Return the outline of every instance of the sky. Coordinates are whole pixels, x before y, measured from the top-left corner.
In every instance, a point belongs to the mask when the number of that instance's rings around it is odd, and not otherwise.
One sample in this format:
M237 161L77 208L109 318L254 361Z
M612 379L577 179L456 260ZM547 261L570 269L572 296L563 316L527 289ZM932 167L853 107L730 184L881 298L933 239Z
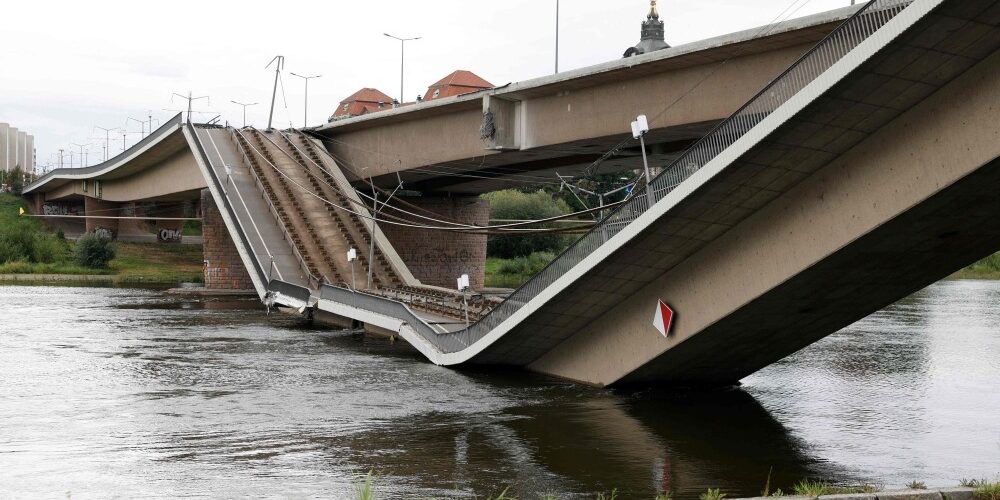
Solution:
M35 0L24 2L2 2L0 32L0 120L34 135L39 166L58 165L59 149L65 149L63 164L79 166L80 143L90 165L102 160L106 133L94 127L124 129L126 146L140 140L140 120L167 120L188 104L173 93L209 97L195 102L195 122L221 115L221 120L242 126L242 107L231 102L260 103L247 108L247 124L266 127L274 77L273 68L264 68L275 55L285 55L286 64L274 111L275 126L304 125L304 81L290 74L323 75L309 82L308 125L323 124L341 100L362 87L376 87L394 98L400 94L400 43L383 34L422 39L406 43L404 96L408 102L455 69L469 69L497 86L554 73L556 0L453 0L313 1L295 0L271 1L173 0L169 2L110 0L78 1ZM559 65L561 72L620 58L625 49L639 41L639 27L649 9L649 0L560 0ZM849 5L850 0L659 0L658 7L666 26L666 41L674 46ZM110 156L122 152L123 134L111 133Z

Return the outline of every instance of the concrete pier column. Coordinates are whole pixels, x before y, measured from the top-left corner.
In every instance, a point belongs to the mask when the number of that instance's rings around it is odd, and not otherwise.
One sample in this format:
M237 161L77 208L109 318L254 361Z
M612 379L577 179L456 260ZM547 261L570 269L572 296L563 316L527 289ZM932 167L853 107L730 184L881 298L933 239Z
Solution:
M95 232L109 237L113 239L117 237L119 225L119 219L111 219L89 218L93 216L110 217L117 217L121 215L122 203L111 202L90 197L85 197L84 202L84 214L89 217L86 220L86 232L90 233Z
M463 274L469 274L471 288L478 290L484 288L487 239L486 235L476 235L412 228L382 223L381 228L413 275L425 284L455 289L457 278ZM458 197L418 197L404 198L406 202L420 207L449 220L455 220L470 224L487 225L489 218L489 203L476 196ZM422 219L413 219L416 224L434 224ZM422 215L429 215L416 210L409 210Z
M205 286L210 289L235 290L253 290L254 286L237 250L231 238L219 211L209 191L202 190L201 206L203 221L203 236L204 274Z
M155 229L157 241L161 243L169 243L180 244L182 239L181 234L184 222L177 220L167 220L157 219L155 222ZM156 208L156 217L172 218L180 218L184 216L184 209L182 205L178 204Z

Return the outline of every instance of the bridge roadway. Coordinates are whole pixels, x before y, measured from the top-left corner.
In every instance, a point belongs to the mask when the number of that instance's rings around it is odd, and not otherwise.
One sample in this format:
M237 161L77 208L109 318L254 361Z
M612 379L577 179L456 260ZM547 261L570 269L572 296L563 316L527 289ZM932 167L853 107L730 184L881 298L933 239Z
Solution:
M314 213L298 210L306 190L319 188L349 193L346 176L316 142L299 135L183 124L179 126L260 296L266 303L404 338L436 365L511 365L590 384L667 383L729 384L1000 248L1000 199L995 188L1000 177L1000 2L993 0L877 0L866 5L739 109L680 155L651 183L652 207L642 190L502 303L487 303L468 329L434 313L421 284L407 280L383 290L356 291L336 281L316 276L316 231L333 228L313 222ZM673 305L678 315L669 336L663 338L650 323L659 298ZM394 272L401 272L390 243L376 245ZM300 168L296 178L313 186L289 186L290 168ZM283 135L303 150L282 146ZM322 169L345 178L325 178ZM348 226L342 236L361 234ZM343 224L360 224L349 216Z

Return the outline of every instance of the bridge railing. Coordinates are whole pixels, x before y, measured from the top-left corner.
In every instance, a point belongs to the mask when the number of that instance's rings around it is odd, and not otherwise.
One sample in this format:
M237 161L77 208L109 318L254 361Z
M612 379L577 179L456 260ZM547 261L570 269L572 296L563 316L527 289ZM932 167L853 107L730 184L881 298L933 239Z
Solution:
M645 190L651 189L654 203L659 201L685 180L733 144L814 80L841 60L850 52L906 8L912 0L872 0L827 36L732 115L718 125L673 162L644 189L639 191L626 203L622 205L577 241L539 273L519 288L489 314L467 329L453 334L460 341L438 346L449 352L456 346L467 346L478 340L502 323L648 210L650 203Z
M197 149L196 152L203 160L213 183L218 191L223 194L222 198L223 206L217 207L221 210L225 210L233 218L237 236L240 242L249 254L253 255L253 247L242 226L239 222L236 210L228 196L225 193L225 185L219 177L217 171L213 168L209 157L193 124L188 123L184 124L191 136ZM264 270L256 256L250 260L253 267L252 271L256 274L262 286L266 287L269 280L268 274Z

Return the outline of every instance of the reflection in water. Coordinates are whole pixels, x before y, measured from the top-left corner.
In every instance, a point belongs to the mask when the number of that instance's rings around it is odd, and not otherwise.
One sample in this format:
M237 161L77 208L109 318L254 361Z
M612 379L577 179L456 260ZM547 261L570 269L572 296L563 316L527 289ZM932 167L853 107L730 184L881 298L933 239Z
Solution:
M255 301L179 298L148 290L0 287L0 354L0 496L46 494L174 496L195 494L345 497L359 476L374 469L384 496L466 497L496 493L507 487L524 499L546 491L570 497L618 488L623 498L650 497L657 491L670 491L678 498L694 498L707 487L720 487L732 496L758 494L773 467L772 484L785 487L806 476L845 482L878 481L894 486L915 479L951 485L960 477L996 475L1000 456L1000 397L993 388L1000 375L1000 318L994 306L1000 298L1000 285L984 282L951 282L935 286L748 378L742 388L716 391L619 393L570 385L522 373L450 370L430 365L406 345L305 326L289 316L266 316Z

